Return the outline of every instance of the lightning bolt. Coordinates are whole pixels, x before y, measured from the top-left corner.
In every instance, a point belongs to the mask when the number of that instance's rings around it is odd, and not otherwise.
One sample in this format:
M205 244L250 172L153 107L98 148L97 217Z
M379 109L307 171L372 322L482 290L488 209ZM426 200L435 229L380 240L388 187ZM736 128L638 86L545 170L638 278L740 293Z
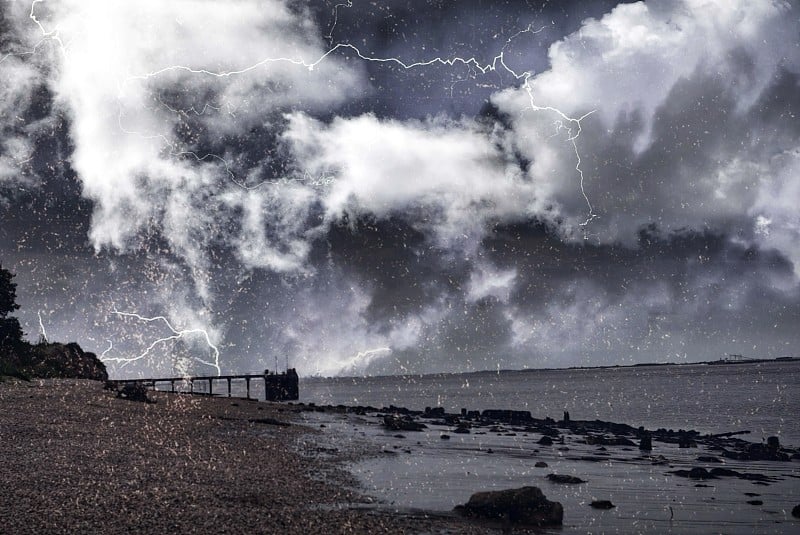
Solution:
M184 72L188 74L224 78L244 75L271 64L287 63L312 72L331 56L342 53L351 54L365 62L393 65L405 70L423 69L438 66L449 68L466 67L470 79L493 74L510 76L528 94L531 112L548 112L557 115L556 128L564 131L575 155L575 170L578 176L580 191L587 207L586 219L580 226L586 228L597 216L584 187L586 178L577 141L582 131L582 121L597 110L592 110L579 117L572 117L553 106L542 106L536 103L532 83L534 73L530 71L517 71L506 63L506 52L516 39L525 34L537 34L546 28L536 28L531 24L508 37L498 53L488 62L483 63L474 56L435 57L417 61L406 61L398 57L380 57L363 53L359 47L350 43L333 41L339 18L339 9L353 8L352 0L334 5L332 22L326 38L329 44L328 50L311 60L299 57L266 57L255 63L234 69L216 71L184 65L170 65L150 72L128 76L120 85L120 95L128 84L144 81L172 72ZM305 182L313 186L327 186L336 179L328 176L293 178L287 177L277 180L268 179L255 185L249 185L238 179L225 158L213 153L202 154L182 149L165 134L137 132L125 127L125 115L120 98L118 121L120 129L127 134L161 141L172 157L190 157L199 162L215 161L221 164L231 182L242 189L251 190L266 184L285 184L292 181ZM163 322L172 334L154 341L138 356L105 358L106 362L117 362L122 367L147 357L153 349L160 345L176 341L187 336L201 335L213 352L213 361L205 360L195 357L196 361L214 368L220 375L219 350L212 342L207 331L199 328L178 330L163 316L146 317L130 312L121 312L114 309L113 314L147 323ZM48 30L36 14L36 6L45 0L32 0L29 17L42 34L42 38L28 54L34 54L41 44L47 41L55 42L65 56L69 52L57 29ZM168 111L185 116L189 114L202 115L209 110L219 111L224 105L205 104L199 112L194 106L185 110L172 108L157 97L157 102ZM391 348L383 347L360 352L350 360L349 367L383 352L391 352ZM103 358L113 350L113 344L109 339L109 348L102 353ZM229 115L234 116L233 107L227 104ZM11 54L0 58L1 63Z
M107 340L108 344L109 342L109 347L105 349L101 355L99 357L101 361L105 361L105 357L109 352L113 350L113 344L112 340Z
M178 330L163 316L145 317L137 313L123 312L113 309L112 312L121 317L133 318L139 321L147 323L162 321L172 333L170 336L163 337L154 341L141 353L134 357L121 357L105 358L103 362L112 362L120 364L120 369L134 362L146 358L154 348L162 344L179 340L187 336L194 335L201 335L213 352L214 357L213 361L204 360L198 357L193 357L196 361L215 369L217 375L221 375L221 369L219 363L219 349L213 344L207 331L200 328ZM101 358L109 352L113 348L113 344L109 340L110 346L101 356Z
M465 66L474 74L486 75L492 73L506 72L522 85L529 97L531 111L549 111L560 117L561 127L566 128L568 133L567 141L571 144L576 158L575 169L578 175L580 190L588 209L586 219L580 226L585 227L597 217L585 189L585 175L581 167L581 158L577 140L582 130L581 121L597 110L592 110L580 117L570 117L554 106L539 106L536 102L530 82L534 75L532 71L517 72L505 62L505 52L515 39L526 33L537 34L546 28L534 29L532 23L507 38L499 53L488 63L481 63L476 57L437 57L421 61L407 62L397 57L378 57L365 54L355 45L342 42L334 44L333 34L337 25L340 8L353 8L352 0L334 5L332 23L327 37L331 47L314 61L291 57L267 58L239 69L215 71L182 65L171 65L148 73L130 76L122 84L120 91L129 83L135 80L143 81L170 72L177 71L220 78L226 78L245 74L272 63L289 63L312 71L329 57L341 50L351 52L362 61L396 65L405 70L409 70L437 65L452 67L459 65ZM123 125L123 113L121 108L118 119L122 131L128 134L141 136L146 139L159 139L169 146L171 155L177 157L189 156L200 162L215 160L223 164L226 173L234 184L245 189L253 189L271 181L267 180L254 186L249 186L237 179L228 162L221 156L210 153L200 155L192 151L180 150L163 134L148 135L127 129ZM58 29L48 30L36 15L36 5L45 0L32 0L29 17L42 33L42 39L36 46L47 40L54 40L66 55L66 47L59 34ZM157 99L168 110L185 115L192 111L199 116L207 109L219 109L207 103L199 113L193 106L190 110L176 110Z
M340 7L348 8L352 8L352 0L348 0L344 3L339 3L334 6L333 11L333 20L328 34L325 39L328 39L330 45L333 45L333 33L335 29L338 22L338 11Z
M353 369L362 361L366 361L367 364L371 361L373 356L382 353L392 352L392 349L389 347L381 347L379 348L371 349L359 352L353 357L349 361L346 366L343 367L343 369Z
M48 339L46 331L43 322L41 311L37 311L37 313L39 324L42 339L46 344L48 341Z

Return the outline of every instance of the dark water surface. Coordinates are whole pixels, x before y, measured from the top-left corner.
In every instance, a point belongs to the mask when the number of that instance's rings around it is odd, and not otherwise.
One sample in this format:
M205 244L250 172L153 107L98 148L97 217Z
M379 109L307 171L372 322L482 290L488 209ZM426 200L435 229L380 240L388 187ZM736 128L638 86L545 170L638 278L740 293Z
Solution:
M464 374L450 374L356 378L308 379L300 380L301 401L328 404L387 406L391 404L421 410L428 406L442 406L449 412L457 412L462 408L473 410L500 408L528 410L537 418L549 416L559 420L566 409L573 419L600 419L650 428L693 429L705 433L751 430L748 440L758 442L769 435L778 435L783 443L800 446L800 369L800 362L766 362L761 363L718 365L697 365L590 369L483 372Z

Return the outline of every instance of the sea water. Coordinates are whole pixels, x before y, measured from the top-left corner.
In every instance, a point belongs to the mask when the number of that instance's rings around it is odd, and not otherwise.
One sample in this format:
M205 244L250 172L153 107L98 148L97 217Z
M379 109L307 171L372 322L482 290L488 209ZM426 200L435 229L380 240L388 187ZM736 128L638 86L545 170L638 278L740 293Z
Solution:
M420 509L444 514L476 492L533 485L564 506L564 527L552 531L563 535L594 532L643 533L798 533L800 522L789 513L797 503L798 462L739 461L724 459L723 467L742 472L764 474L774 479L769 485L736 478L724 478L701 483L673 475L671 471L721 465L699 462L700 456L718 454L703 448L681 448L676 444L654 442L653 463L635 447L610 447L601 454L580 435L566 434L565 445L539 446L539 434L510 429L494 433L477 427L469 434L453 434L451 426L430 423L423 432L398 433L384 428L379 417L308 412L302 416L311 427L324 427L323 444L335 448L362 441L381 452L349 466L365 492L379 499L380 507ZM449 412L495 408L530 410L533 416L560 418L566 409L573 420L599 419L651 428L693 429L707 434L749 430L742 438L757 442L774 434L790 447L800 445L800 428L795 418L800 411L800 362L770 362L766 363L494 372L393 377L318 379L301 381L301 401L332 405L402 406L413 409L442 405ZM547 480L548 473L570 474L586 481L577 485L560 485ZM611 500L617 507L607 511L593 510L588 504L597 499ZM605 455L605 459L588 462L584 456ZM763 504L750 504L755 497Z
M391 376L352 378L304 379L300 385L301 401L325 405L369 405L379 407L394 405L416 410L440 406L449 411L495 409L529 410L534 418L552 417L559 420L566 410L574 420L598 419L654 429L693 429L703 433L750 431L750 435L742 438L757 442L775 434L783 443L800 446L800 361L714 365L650 366L579 369L510 371L414 376Z

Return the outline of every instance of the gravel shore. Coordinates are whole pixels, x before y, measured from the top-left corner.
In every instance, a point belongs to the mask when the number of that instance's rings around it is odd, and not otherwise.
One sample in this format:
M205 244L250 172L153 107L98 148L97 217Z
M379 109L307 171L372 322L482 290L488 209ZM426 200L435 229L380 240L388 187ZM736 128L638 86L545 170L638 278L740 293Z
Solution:
M476 526L455 518L442 518L419 513L395 513L364 507L366 500L348 484L347 474L331 461L302 450L305 438L317 431L297 424L285 426L275 422L292 422L293 407L235 399L149 393L155 404L119 400L99 382L76 380L37 380L30 382L9 380L0 385L0 532L7 533L286 533L487 533L487 526Z

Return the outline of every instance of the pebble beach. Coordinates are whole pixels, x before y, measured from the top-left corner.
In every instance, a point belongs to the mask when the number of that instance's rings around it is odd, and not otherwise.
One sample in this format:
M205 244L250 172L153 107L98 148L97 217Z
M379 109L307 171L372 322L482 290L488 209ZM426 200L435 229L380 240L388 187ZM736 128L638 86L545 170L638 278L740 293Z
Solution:
M486 533L488 526L476 526L461 519L372 509L368 505L369 499L355 491L340 462L310 455L305 438L320 432L292 422L292 408L284 405L225 398L149 393L153 403L129 402L104 389L101 382L82 380L6 380L0 387L0 533L304 533Z

